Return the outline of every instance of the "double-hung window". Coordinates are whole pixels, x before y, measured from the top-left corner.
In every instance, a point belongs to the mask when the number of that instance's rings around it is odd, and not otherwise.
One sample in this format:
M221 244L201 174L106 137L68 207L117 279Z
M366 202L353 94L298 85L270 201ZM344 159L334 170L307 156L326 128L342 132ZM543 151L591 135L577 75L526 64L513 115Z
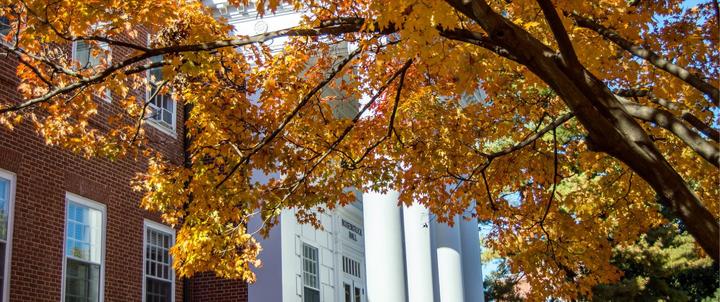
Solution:
M97 42L99 49L93 49L89 43L82 40L74 41L72 51L73 61L78 62L80 69L92 69L101 65L103 59L105 59L109 64L110 58L107 54L110 52L110 48L108 44L104 42ZM98 95L106 101L111 101L111 91L107 88L103 94L104 95Z
M104 247L105 225L105 205L68 193L67 197L66 220L64 280L64 302L103 302Z
M320 302L319 262L319 256L318 249L308 244L304 243L303 244L303 302Z
M144 227L144 283L143 287L144 291L143 296L144 302L174 302L174 272L172 268L172 263L169 251L170 247L174 244L174 233L173 229L161 224L146 220Z
M149 86L146 101L148 103L149 115L148 117L152 124L157 125L159 129L172 134L175 130L176 116L175 103L170 94L168 93L163 93L163 77L162 68L159 67L148 70L147 74ZM163 58L161 55L150 58L151 63L162 62Z
M0 301L9 301L9 279L11 252L12 224L15 189L15 175L0 169Z

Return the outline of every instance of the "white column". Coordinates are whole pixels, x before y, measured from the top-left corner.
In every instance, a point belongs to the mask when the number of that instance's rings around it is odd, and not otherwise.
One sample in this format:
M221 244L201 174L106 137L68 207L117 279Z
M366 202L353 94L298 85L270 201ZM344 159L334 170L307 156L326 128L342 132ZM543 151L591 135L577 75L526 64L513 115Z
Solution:
M480 243L478 225L477 219L473 218L469 220L462 219L460 223L462 254L463 278L466 302L484 302L483 289L483 284ZM470 208L472 210L475 204L473 203Z
M454 227L450 227L446 224L434 222L435 232L435 237L437 258L439 289L440 302L465 302L463 283L462 260L462 254L460 232L458 224L459 220L456 216Z
M363 194L363 216L364 220L367 293L368 302L406 302L405 287L405 282L401 216L401 208L397 205L399 193L395 191L390 191L385 194L370 192Z
M429 214L428 209L421 205L414 203L412 206L403 208L403 217L405 240L405 258L406 262L408 302L433 302L433 287L432 254L430 236Z

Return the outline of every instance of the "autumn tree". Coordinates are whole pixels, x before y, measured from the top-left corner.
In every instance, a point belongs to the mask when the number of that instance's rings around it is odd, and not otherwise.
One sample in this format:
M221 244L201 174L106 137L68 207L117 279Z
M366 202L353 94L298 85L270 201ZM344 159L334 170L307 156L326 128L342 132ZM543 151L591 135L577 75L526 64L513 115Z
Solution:
M0 0L6 34L0 50L17 60L23 100L0 97L0 122L10 129L24 122L32 123L49 144L62 146L88 156L125 156L152 155L146 172L135 185L146 193L141 206L162 213L165 221L179 228L173 253L180 275L211 270L222 276L252 280L260 249L255 239L275 224L282 208L296 208L299 220L313 224L315 211L342 206L354 200L352 187L368 190L399 189L402 203L420 202L445 222L476 201L473 217L494 222L489 243L517 269L525 272L535 300L550 295L566 299L589 294L594 285L619 279L619 270L610 264L613 244L634 242L642 232L665 221L658 212L659 203L674 211L707 254L717 261L720 256L717 111L718 101L718 1L687 7L682 1L452 0L418 0L360 1L296 0L283 3L305 13L300 26L250 37L233 35L231 26L197 1L176 0L88 1ZM153 84L155 93L170 93L185 111L185 161L176 162L155 153L143 126L148 115L144 93ZM69 42L86 42L101 64L89 68L71 60ZM100 116L94 96L110 90L116 110ZM338 104L362 99L362 106L350 118L331 114ZM260 15L274 13L280 0L253 2ZM279 37L290 37L281 53L271 54L266 42ZM253 216L265 222L259 231L245 227ZM147 80L146 71L160 68L163 76ZM145 30L152 33L149 45L137 42ZM353 50L339 57L336 48L349 43ZM255 181L257 174L277 175L264 182ZM248 5L247 1L231 0L231 5Z

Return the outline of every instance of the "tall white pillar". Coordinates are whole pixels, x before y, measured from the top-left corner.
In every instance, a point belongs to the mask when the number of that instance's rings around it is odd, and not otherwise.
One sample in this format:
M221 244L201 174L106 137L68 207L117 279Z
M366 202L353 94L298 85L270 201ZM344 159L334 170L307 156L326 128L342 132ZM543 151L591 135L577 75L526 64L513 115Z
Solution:
M405 240L405 258L406 262L408 302L433 302L434 296L433 289L432 252L430 238L429 211L424 206L414 203L412 206L403 208L403 217Z
M364 220L367 293L367 302L406 302L405 285L405 273L403 249L401 215L401 208L397 205L399 192L390 191L385 194L370 192L363 194L363 216Z
M446 224L435 222L433 226L436 228L435 233L436 251L437 257L439 292L440 302L465 302L463 284L462 251L460 233L459 220L456 216L454 227L450 227Z
M473 218L469 220L461 219L460 224L462 254L463 276L465 295L466 301L471 302L484 302L483 289L483 283L481 257L480 240L477 219ZM474 209L474 202L470 208Z

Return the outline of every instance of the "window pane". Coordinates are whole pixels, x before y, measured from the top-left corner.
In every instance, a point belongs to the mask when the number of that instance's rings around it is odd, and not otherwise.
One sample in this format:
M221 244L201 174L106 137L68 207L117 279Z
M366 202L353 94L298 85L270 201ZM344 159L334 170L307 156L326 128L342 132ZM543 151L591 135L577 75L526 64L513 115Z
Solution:
M97 48L94 56L90 44L84 41L77 41L75 45L75 58L79 63L81 68L90 68L95 67L100 65L101 59L106 56L105 51L109 50L109 44L102 42L97 43Z
M67 234L66 243L66 255L82 260L84 260L99 264L101 260L101 244L102 212L73 202L70 202L68 209L68 215L66 227Z
M303 301L306 302L320 302L320 295L319 290L312 289L305 286L304 290Z
M81 67L81 68L85 68L92 67L90 59L90 50L89 46L86 42L82 41L77 41L76 44L75 54L75 58L79 63Z
M67 258L65 296L66 301L99 302L100 270L100 265L89 263L68 258Z
M147 275L167 280L171 280L171 277L169 273L170 269L171 261L169 254L170 240L171 235L153 229L147 228L146 251L146 268L148 265L150 269L146 273Z
M172 290L171 282L158 280L153 278L146 278L146 283L145 287L146 293L145 292L146 302L171 302L171 288Z
M361 302L361 295L360 288L355 287L357 288L353 289L355 290L355 302Z
M306 290L309 289L318 290L320 285L318 274L319 269L318 266L318 249L304 243L303 248L303 282ZM319 296L319 290L318 293Z
M350 286L349 284L344 284L344 297L345 297L344 301L347 302L352 302L351 296L352 298Z
M169 250L172 244L172 234L148 227L146 227L145 242L145 294L146 302L158 302L171 301L172 297L172 286L173 278L171 266L171 258L169 254Z
M7 244L3 242L0 242L0 299L2 299L4 295L5 267L6 248Z
M0 16L0 35L7 35L9 32L11 28L9 24L9 20L8 18L4 16Z
M5 241L7 240L8 215L8 210L9 210L8 206L10 190L10 181L5 179L0 178L0 240Z

